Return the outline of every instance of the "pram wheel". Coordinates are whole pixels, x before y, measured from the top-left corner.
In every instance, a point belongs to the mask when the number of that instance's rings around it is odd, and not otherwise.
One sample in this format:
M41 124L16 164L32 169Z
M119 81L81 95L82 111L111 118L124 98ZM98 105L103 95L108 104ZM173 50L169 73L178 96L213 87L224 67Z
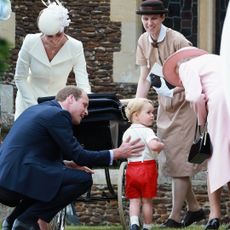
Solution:
M51 230L64 230L65 228L65 222L66 212L66 208L63 209L59 212L57 214L52 220L49 224L49 225L48 229Z
M125 175L127 164L127 162L122 162L119 169L118 178L118 190L117 194L118 198L118 209L119 213L120 221L124 230L128 230L129 228L129 201L125 196Z

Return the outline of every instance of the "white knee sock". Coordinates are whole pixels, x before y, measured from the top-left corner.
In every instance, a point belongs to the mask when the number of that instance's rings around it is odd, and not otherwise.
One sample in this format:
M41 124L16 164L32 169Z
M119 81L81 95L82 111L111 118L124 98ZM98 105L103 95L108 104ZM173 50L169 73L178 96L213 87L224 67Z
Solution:
M135 224L139 226L139 217L137 216L131 216L130 219L130 225L131 225Z

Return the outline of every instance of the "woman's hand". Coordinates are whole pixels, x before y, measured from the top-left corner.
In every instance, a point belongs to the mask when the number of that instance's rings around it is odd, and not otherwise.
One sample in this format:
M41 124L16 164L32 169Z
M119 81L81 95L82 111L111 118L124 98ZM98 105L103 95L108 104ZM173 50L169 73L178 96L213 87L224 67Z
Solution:
M173 90L173 95L178 94L176 93L180 93L184 91L184 88L182 87L175 87Z

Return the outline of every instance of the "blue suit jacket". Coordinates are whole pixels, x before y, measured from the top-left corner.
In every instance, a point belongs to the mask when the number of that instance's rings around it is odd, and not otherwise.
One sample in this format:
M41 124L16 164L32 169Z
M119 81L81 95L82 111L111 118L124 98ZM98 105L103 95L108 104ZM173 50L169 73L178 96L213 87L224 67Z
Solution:
M56 194L62 183L63 171L65 167L63 163L63 159L71 159L80 165L93 166L108 166L110 162L110 155L109 151L92 151L84 150L73 134L71 116L69 112L62 109L57 101L53 100L30 107L23 113L18 118L15 122L0 148L0 186L9 189L38 200L45 201L51 200Z

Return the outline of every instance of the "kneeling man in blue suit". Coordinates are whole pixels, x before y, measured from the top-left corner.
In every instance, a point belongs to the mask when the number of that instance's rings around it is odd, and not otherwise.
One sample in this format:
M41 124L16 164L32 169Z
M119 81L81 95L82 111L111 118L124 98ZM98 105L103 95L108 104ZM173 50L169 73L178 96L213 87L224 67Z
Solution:
M18 230L39 229L38 218L48 222L62 209L81 195L89 190L92 184L92 171L89 167L96 166L107 166L111 165L114 159L125 158L139 156L144 147L140 140L130 141L130 139L124 142L117 149L98 151L84 150L73 134L73 124L77 126L88 113L88 109L89 100L86 92L74 86L67 86L57 93L55 100L49 101L33 106L24 111L15 122L0 148L0 203L9 204L15 203L16 206L10 215L3 221L3 230L11 229Z

